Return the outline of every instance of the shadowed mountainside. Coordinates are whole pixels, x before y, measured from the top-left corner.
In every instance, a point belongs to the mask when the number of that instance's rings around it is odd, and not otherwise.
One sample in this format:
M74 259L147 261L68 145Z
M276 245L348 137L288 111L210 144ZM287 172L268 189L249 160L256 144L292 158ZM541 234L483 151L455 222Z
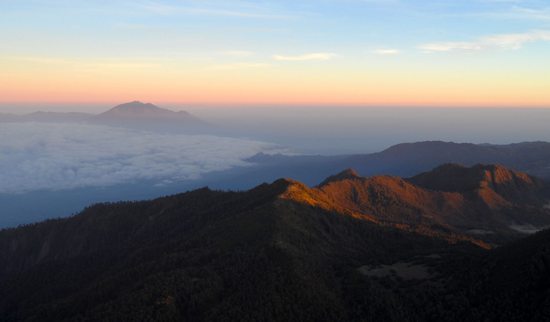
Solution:
M508 258L506 252L484 250L485 242L468 236L460 224L478 217L461 216L462 203L483 203L478 190L487 189L499 194L476 176L480 187L468 184L465 192L436 191L419 187L406 180L394 177L363 178L349 170L327 179L320 187L311 188L290 179L281 179L245 192L225 192L203 189L150 201L96 205L71 218L50 221L0 232L0 314L4 321L93 321L97 320L152 321L300 321L379 320L402 321L435 320L460 321L464 319L519 317L529 319L544 314L543 302L548 300L535 282L544 277L548 267L538 254L548 249L547 231L511 247L535 249L521 252L522 262L535 265L536 275L521 275L525 266L495 267L495 263ZM537 298L538 302L506 311L494 311L490 305L515 300L490 290L493 280L510 269L517 280L509 281L510 288ZM526 184L516 186L521 195L537 195L540 191L536 179L493 166L481 166L459 171L498 173L498 186L510 184L501 171ZM490 211L477 214L495 225L508 220L507 214L487 206ZM435 173L418 176L426 186L442 182ZM495 234L510 237L510 231L495 229ZM525 221L535 218L525 214ZM505 200L515 206L515 200Z
M296 183L286 180L279 180L270 185L263 185L247 192L217 192L204 189L148 202L97 205L72 218L47 222L0 233L0 262L5 263L0 270L0 314L5 321L67 321L80 320L169 321L188 320L237 321L278 320L283 321L336 320L354 318L354 307L361 308L360 302L376 297L378 285L366 293L352 288L359 286L352 280L361 277L357 269L365 265L377 265L433 254L461 253L472 248L464 245L448 250L446 242L376 225L370 222L326 211L279 197ZM405 317L407 312L394 312L391 305L379 313L370 312L379 316Z
M462 298L464 302L452 305L455 316L463 316L463 321L550 321L550 230L545 230L534 235L493 250L473 265L464 265L452 274L453 285L448 287L455 290L450 292L454 298Z

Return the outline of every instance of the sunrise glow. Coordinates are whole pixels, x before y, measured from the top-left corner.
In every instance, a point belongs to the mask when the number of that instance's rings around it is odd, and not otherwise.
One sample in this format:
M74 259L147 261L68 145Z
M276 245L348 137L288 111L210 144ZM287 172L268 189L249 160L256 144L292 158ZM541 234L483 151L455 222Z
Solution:
M138 98L149 101L197 104L277 104L407 106L485 106L550 107L550 28L547 9L532 1L511 2L472 0L463 2L447 1L432 5L422 1L381 1L346 1L346 7L339 1L286 1L255 3L224 1L165 1L109 2L91 1L86 4L70 1L31 1L24 4L14 1L0 3L0 99L2 103L23 102L117 102Z

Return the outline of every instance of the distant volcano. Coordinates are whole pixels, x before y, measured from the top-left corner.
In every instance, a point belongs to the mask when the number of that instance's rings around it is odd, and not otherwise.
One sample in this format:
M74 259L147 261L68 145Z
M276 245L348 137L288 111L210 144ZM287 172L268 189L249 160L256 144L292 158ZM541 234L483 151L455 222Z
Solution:
M200 119L185 111L173 111L168 109L162 108L150 103L145 103L138 101L131 102L118 105L107 111L91 118L91 122L109 125L129 127L134 127L143 129L158 130L183 131L189 131L206 130L208 124Z
M23 115L9 114L0 114L0 123L5 122L36 122L59 123L87 123L137 129L178 133L191 133L195 134L208 133L212 133L215 128L206 122L185 111L174 111L159 107L151 103L145 103L137 101L121 104L114 107L107 111L97 115L73 112L69 113L51 112L46 112L40 111Z
M176 112L162 108L150 103L144 103L137 101L126 103L118 105L107 111L98 115L97 118L105 119L116 118L128 119L129 118L171 118L175 117L182 118L186 118L193 117L186 111Z

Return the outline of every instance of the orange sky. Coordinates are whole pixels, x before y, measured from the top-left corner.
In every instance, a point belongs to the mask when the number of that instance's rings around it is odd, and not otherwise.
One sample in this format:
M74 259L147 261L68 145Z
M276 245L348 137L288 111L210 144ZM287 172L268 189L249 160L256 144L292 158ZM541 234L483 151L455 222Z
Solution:
M304 66L273 65L249 68L239 67L224 69L212 69L207 66L163 63L152 65L118 62L103 63L52 61L34 61L5 59L0 76L0 96L2 102L39 102L46 103L69 102L83 103L106 102L122 102L135 99L160 103L169 102L224 105L247 104L373 105L452 106L509 106L550 107L550 75L531 71L523 72L500 71L484 72L443 70L432 71L409 68L401 71L363 66L354 70L341 63L320 63Z
M550 107L550 28L547 8L536 1L524 0L520 11L516 1L464 1L444 0L433 3L419 0L401 1L298 1L183 1L161 0L146 2L62 1L51 7L46 0L28 3L0 2L0 103L115 103L135 100L204 105L278 104L301 105L452 106Z

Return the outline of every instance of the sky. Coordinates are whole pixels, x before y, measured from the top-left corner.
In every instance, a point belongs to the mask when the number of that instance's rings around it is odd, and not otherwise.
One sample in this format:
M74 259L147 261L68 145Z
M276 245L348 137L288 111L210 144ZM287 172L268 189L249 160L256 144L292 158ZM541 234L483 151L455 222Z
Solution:
M316 0L270 1L226 0L134 1L92 0L88 1L0 0L0 104L120 103L137 99L150 102L198 105L276 105L490 107L550 107L550 2L541 0Z

